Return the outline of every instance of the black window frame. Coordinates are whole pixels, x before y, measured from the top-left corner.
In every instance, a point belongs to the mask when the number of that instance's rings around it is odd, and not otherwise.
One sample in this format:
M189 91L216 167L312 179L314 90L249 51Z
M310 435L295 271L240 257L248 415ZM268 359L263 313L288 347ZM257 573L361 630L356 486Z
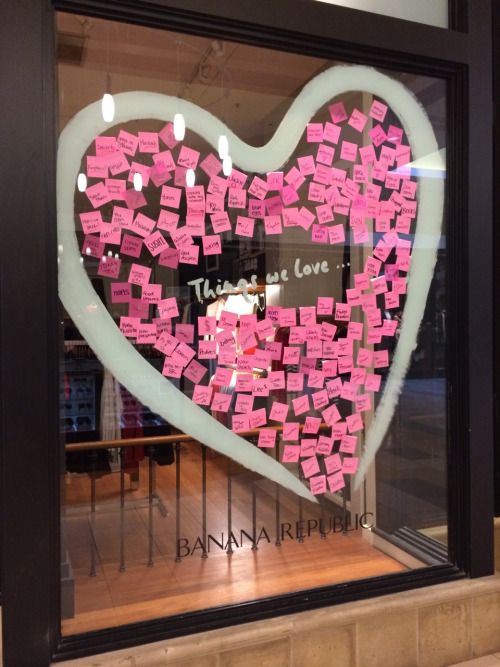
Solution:
M66 659L192 633L461 578L485 576L493 573L493 142L491 0L450 1L451 29L444 29L307 0L254 0L251 7L246 0L223 3L217 0L20 0L3 5L1 26L0 84L2 93L3 154L0 169L3 197L0 290L2 461L2 502L4 538L2 542L3 645L5 664L32 667ZM58 421L59 340L55 217L56 86L54 22L57 10L220 38L317 56L440 77L447 81L448 118L447 151L449 168L447 184L448 299L449 439L448 452L449 550L451 563L225 607L66 637L60 634L60 482L64 466Z

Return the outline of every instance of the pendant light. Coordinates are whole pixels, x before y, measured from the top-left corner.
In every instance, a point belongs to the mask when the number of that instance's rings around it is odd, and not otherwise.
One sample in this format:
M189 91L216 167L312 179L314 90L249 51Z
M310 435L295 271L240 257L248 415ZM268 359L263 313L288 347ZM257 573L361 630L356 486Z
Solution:
M196 180L195 172L192 168L186 170L186 186L189 187L194 187Z
M229 153L229 145L227 136L225 134L218 136L218 153L221 160L223 160L228 157Z
M108 123L113 122L115 114L115 104L114 99L110 92L111 88L111 84L109 68L109 25L108 27L106 37L106 85L105 89L106 91L103 96L101 103L101 111L103 120Z
M232 171L232 160L231 158L228 154L223 160L222 164L222 168L224 176L228 177L231 175Z
M82 172L78 174L77 181L77 187L80 192L85 192L85 191L87 187L87 178L85 174L85 173Z
M143 186L143 181L142 174L139 172L135 172L133 178L133 186L135 191L139 192L142 190Z
M173 128L174 138L178 141L182 141L185 136L185 129L186 129L184 117L182 113L175 113L173 123Z

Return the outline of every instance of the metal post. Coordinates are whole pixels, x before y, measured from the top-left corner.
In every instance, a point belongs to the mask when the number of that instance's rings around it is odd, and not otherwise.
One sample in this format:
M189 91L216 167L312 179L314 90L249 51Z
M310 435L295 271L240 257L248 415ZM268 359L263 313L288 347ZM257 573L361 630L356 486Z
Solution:
M125 495L125 451L123 447L120 450L120 562L119 571L124 572L126 568L125 565Z
M175 451L176 479L176 554L175 561L180 562L181 560L179 547L180 535L180 503L181 483L180 476L181 454L181 446L178 441L175 445Z
M153 505L153 497L154 487L153 483L154 473L154 464L155 466L154 456L155 446L149 446L145 448L148 459L148 567L153 567L154 563L153 555L154 539L154 528Z
M280 488L279 484L275 483L275 494L276 492L275 501L275 510L276 532L276 538L275 545L279 547L281 546L280 523ZM275 451L275 459L279 462L279 448L280 447L276 446Z
M202 531L203 547L202 558L208 558L207 545L207 506L206 497L207 489L206 466L206 462L207 450L206 446L202 444L201 446L202 462Z
M227 555L232 555L233 552L232 545L231 535L232 531L232 500L231 459L228 458L227 469L228 484L227 491L227 511L228 533Z

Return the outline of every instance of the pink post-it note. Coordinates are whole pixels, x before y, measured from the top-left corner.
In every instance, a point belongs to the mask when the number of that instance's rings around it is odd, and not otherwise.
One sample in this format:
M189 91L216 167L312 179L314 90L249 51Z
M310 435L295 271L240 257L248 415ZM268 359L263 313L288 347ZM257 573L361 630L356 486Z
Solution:
M94 209L99 207L113 200L107 189L102 181L87 188L85 192L88 198Z
M164 185L162 188L160 198L160 205L171 208L179 208L182 191L180 188L169 186Z
M158 264L169 268L176 269L179 263L179 250L175 248L168 248L163 251L159 256L158 260Z
M283 449L282 458L282 463L295 463L299 461L300 447L296 445L285 445Z
M142 323L138 325L136 342L139 344L155 344L157 335L156 325L154 324Z
M327 477L330 493L334 493L339 491L345 487L345 481L342 472L336 472L331 475Z
M131 286L129 283L118 282L112 283L110 287L111 291L111 299L112 303L128 303L132 296Z
M123 236L122 243L120 249L120 253L129 256L136 258L140 256L142 248L143 243L143 239L130 235L126 234Z
M212 397L212 388L208 386L202 385L197 384L194 388L193 395L192 399L194 403L207 406L210 405Z
M140 318L121 316L120 321L119 327L121 332L127 337L131 338L135 338L137 334L137 329L140 322Z
M359 457L344 457L343 461L342 470L342 474L355 474L357 471L359 463Z
M174 136L173 127L173 123L169 122L159 131L159 136L163 142L167 147L171 149L175 147L178 143Z
M200 155L200 152L183 145L180 150L177 162L178 165L186 169L196 169Z
M333 123L337 124L347 119L347 114L343 103L339 102L333 104L328 107L331 118Z
M275 446L277 433L275 429L263 428L259 433L258 443L258 447L263 448L274 448Z
M182 246L179 250L179 263L195 265L199 264L199 253L200 247L196 245L188 245L186 246Z
M210 255L218 255L222 253L222 246L221 239L220 235L217 234L215 235L202 236L203 252L205 256Z
M289 407L287 403L273 402L270 413L269 418L274 421L285 422L287 415L288 415Z
M82 254L100 259L104 252L105 244L100 241L100 238L90 234L85 236L84 241L82 245Z
M266 235L271 235L282 234L282 224L281 215L274 215L270 216L264 216L264 226Z
M255 219L243 216L238 216L235 231L236 235L252 238L254 233Z
M101 226L103 223L102 216L100 211L93 211L93 212L80 213L80 219L84 233L87 234L99 233Z
M318 495L326 492L326 475L317 475L309 479L311 493L314 495Z
M159 313L161 318L173 318L179 316L179 312L176 297L169 297L162 300L158 303L158 307Z
M221 392L215 392L212 401L211 406L211 410L215 412L228 412L232 397L230 394L226 394Z
M119 148L125 154L130 156L134 156L137 150L138 145L139 141L138 137L124 130L120 130L116 141Z
M293 409L296 416L298 416L306 412L310 409L309 398L308 394L305 394L292 400Z
M369 116L379 122L383 122L385 118L387 112L388 106L377 100L374 100L372 104L369 112Z
M150 235L144 238L144 244L149 251L153 257L155 257L168 247L167 243L161 232L157 230Z
M142 300L151 303L157 303L161 300L162 288L162 284L147 284L142 287L142 292L141 296Z
M320 472L319 465L316 456L314 456L301 461L301 465L304 475L306 479Z
M347 426L349 433L355 433L363 429L364 426L361 415L358 413L354 413L351 415L347 415L346 420Z
M342 160L350 161L351 162L355 162L357 157L357 152L358 148L357 144L347 141L343 141L341 147L341 152L340 156Z
M179 222L179 214L163 209L161 209L158 219L157 225L158 229L161 229L170 233L176 230Z
M193 358L185 369L183 375L195 384L197 385L205 375L208 371L207 372L207 368L194 359Z
M312 143L321 143L323 140L323 123L308 123L306 128L306 132L307 142Z
M234 414L232 417L232 425L231 430L236 433L241 433L250 430L250 419L249 415L245 414Z
M283 428L282 439L285 441L295 441L299 439L299 422L286 422L283 424Z
M128 280L129 283L136 284L142 286L149 282L152 270L153 269L137 264L132 263Z
M121 260L117 258L107 256L103 256L100 261L98 269L98 275L111 278L118 278L120 272L121 264Z
M254 396L247 394L241 393L237 394L235 406L234 410L238 413L245 413L245 414L249 413L253 410L254 400Z
M154 132L150 132L140 131L138 134L138 142L139 152L152 154L159 152L159 142L158 133Z
M366 124L368 117L359 110L358 109L354 109L348 121L348 125L352 127L359 132L362 132Z
M130 229L144 238L150 236L156 224L155 220L141 213L138 213L135 218Z

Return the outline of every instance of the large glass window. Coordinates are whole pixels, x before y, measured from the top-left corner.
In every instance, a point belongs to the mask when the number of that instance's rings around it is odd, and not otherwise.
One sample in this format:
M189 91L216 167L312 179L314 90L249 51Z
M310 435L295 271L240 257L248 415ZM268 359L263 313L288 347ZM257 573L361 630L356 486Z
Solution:
M63 632L67 634L239 603L446 562L446 245L444 227L446 104L444 81L404 72L388 72L256 47L61 13L57 14L59 103L58 200L59 279L64 343L60 381L61 430L65 447L66 472L63 488Z

